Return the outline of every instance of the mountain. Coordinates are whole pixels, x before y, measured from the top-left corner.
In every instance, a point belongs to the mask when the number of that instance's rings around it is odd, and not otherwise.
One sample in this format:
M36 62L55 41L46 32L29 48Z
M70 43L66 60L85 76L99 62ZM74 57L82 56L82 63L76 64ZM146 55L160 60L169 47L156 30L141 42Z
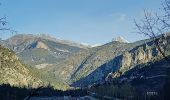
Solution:
M25 64L21 61L17 55L15 55L14 51L11 50L0 45L0 80L0 84L10 84L12 86L22 87L35 88L40 86L44 86L44 87L50 84L52 86L56 89L63 90L65 90L69 88L69 85L61 80L60 79L59 77L54 75L50 73L47 73Z
M43 83L40 79L36 77L28 67L22 63L21 62L15 54L14 52L8 49L3 47L0 44L0 84L9 84L13 86L25 86L38 87L38 86L43 84Z
M154 65L154 63L161 61L163 58L160 53L155 46L153 39L149 39L138 41L133 43L129 43L122 38L117 39L109 43L100 46L94 47L88 48L90 47L80 47L76 45L70 45L70 43L63 43L60 41L55 39L48 36L23 35L17 35L7 40L3 41L3 45L5 45L10 48L14 50L20 58L28 64L36 67L40 72L45 73L44 75L47 75L48 78L42 78L46 81L58 86L63 87L62 84L66 84L65 86L69 85L75 87L87 87L96 84L102 84L106 82L108 77L112 77L112 79L123 76L128 72L136 72L140 74L140 70L150 68L149 66ZM168 44L167 47L169 47L169 36L167 36L164 42ZM158 72L161 72L161 68L157 68ZM167 48L167 52L166 56L170 54ZM165 47L161 45L161 48L164 50ZM153 75L157 75L158 73L155 74L153 70ZM138 68L139 70L133 70ZM61 84L55 84L59 82ZM150 77L149 75L145 77ZM162 37L157 37L160 38ZM137 75L139 74L134 74Z
M82 50L87 50L89 47L73 42L70 42L65 40L61 40L53 38L48 35L42 34L38 35L26 34L18 34L6 40L2 41L1 40L1 44L7 47L16 52L16 53L24 62L25 63L34 66L39 69L46 68L44 67L49 67L53 66L57 63L78 52Z
M119 77L128 71L139 66L145 66L148 64L156 62L162 59L162 57L160 53L155 46L154 41L151 39L145 39L147 40L143 40L132 43L126 43L119 41L113 41L104 45L96 47L91 48L85 51L80 52L72 56L50 68L46 70L59 76L65 81L66 81L70 84L75 87L86 87L90 85L101 83L105 82L105 80L112 72L114 77ZM165 40L169 42L169 37ZM169 51L167 51L167 55L169 55Z
M111 40L113 41L117 41L123 43L129 43L127 40L120 36Z
M123 43L116 41L111 42L101 46L91 48L91 49L77 53L63 61L57 64L56 65L56 66L46 69L47 70L61 76L62 78L63 79L68 81L69 79L69 82L73 82L78 80L84 77L85 77L94 71L99 67L103 65L104 63L108 62L113 59L120 55L124 52L128 50L130 50L139 45L141 45L145 43L147 41L151 41L149 40L142 40L144 41L140 41L133 43ZM96 75L96 76L101 77L103 76ZM113 69L111 70L115 70L117 69ZM111 65L107 65L110 66L111 68Z

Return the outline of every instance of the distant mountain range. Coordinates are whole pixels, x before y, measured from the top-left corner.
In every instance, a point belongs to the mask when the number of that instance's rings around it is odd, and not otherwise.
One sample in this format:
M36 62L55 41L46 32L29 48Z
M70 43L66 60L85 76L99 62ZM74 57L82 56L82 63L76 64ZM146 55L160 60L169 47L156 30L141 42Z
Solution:
M53 86L58 80L73 87L85 87L92 86L96 84L102 84L108 81L110 76L112 80L113 79L118 77L122 82L123 78L126 81L132 81L140 77L148 78L148 80L154 77L158 76L165 75L166 70L166 64L158 49L156 48L152 39L148 39L139 41L132 43L130 43L126 40L121 37L115 39L111 42L100 46L92 47L86 46L81 44L68 41L64 40L59 40L51 37L47 35L26 35L20 34L0 42L5 47L9 48L14 51L23 62L44 73L51 79L45 81L53 82ZM164 49L163 45L161 48L165 51L167 56L170 55L169 46L170 42L170 38L168 35L165 40L167 44L168 49ZM162 64L160 63L164 62L161 66L155 65L157 63ZM156 83L161 82L158 80L152 81ZM147 74L149 73L144 70L150 71L151 74ZM154 65L156 68L151 69ZM164 83L159 83L162 84Z
M48 67L52 66L57 63L78 52L82 50L85 50L90 48L81 44L76 43L64 40L61 40L53 38L47 35L42 34L40 35L35 35L27 34L29 35L18 34L6 40L0 42L6 47L7 47L16 52L17 55L27 64L32 65L40 69L41 68Z

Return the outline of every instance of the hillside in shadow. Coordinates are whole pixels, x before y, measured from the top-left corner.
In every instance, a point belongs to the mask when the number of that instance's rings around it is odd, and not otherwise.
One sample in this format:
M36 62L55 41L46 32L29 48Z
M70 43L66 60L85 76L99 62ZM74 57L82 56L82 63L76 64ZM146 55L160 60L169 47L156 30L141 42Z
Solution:
M152 97L155 99L153 100L157 100L156 97L159 100L162 98L163 98L166 100L168 100L165 98L169 98L170 86L169 87L170 79L170 69L169 65L165 59L163 59L153 62L149 62L145 64L140 64L129 70L119 77L115 78L112 75L111 79L106 81L103 77L103 81L105 81L106 82L98 83L92 82L90 86L90 88L95 90L95 92L101 95L108 95L107 92L108 90L110 94L112 90L112 87L114 87L112 96L116 96L114 95L120 92L120 93L124 94L126 93L122 92L127 88L122 88L124 90L122 91L116 92L115 87L118 86L118 89L127 84L132 88L134 93L133 96L137 97L135 98L146 99L143 97L147 97L148 98ZM106 64L103 65L97 69L92 73L86 77L72 84L74 86L87 86L86 81L91 78L93 78L90 76L100 69L105 70L104 67L105 69Z
M87 95L87 91L84 89L66 90L68 91L56 90L52 87L48 86L49 87L42 87L31 89L31 88L29 89L25 87L19 87L11 86L8 84L3 84L1 85L0 86L0 94L1 100L28 100L32 97L61 97L68 96L75 97L79 97Z
M120 63L119 62L120 59L122 59L122 55L116 57L112 60L111 60L108 62L102 65L95 70L91 73L85 77L84 77L77 81L71 84L73 85L70 86L77 87L86 87L93 84L103 82L105 79L106 75L107 75L111 72L115 72L120 68L116 67L119 66ZM106 65L109 63L113 63L114 66L110 67ZM101 73L103 74L100 74Z

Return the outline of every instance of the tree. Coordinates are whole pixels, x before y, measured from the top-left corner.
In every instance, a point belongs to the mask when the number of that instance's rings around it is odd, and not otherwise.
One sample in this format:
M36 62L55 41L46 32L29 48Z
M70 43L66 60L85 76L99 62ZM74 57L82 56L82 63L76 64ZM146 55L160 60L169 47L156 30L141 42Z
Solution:
M170 59L168 56L167 58L166 52L168 41L165 41L167 37L168 34L169 36L170 28L170 0L165 0L163 4L162 3L162 8L160 10L162 11L160 11L161 13L160 14L156 13L154 13L144 10L144 18L140 21L142 22L138 23L135 20L135 24L138 30L138 33L143 34L154 40L154 43L156 47L164 58L165 58L168 63L170 64Z
M170 44L170 4L170 0L165 0L162 4L162 8L159 10L161 10L159 14L157 13L153 13L145 10L144 13L144 17L141 21L141 23L137 23L135 20L135 24L139 32L137 33L143 34L153 39L155 45L158 50L168 63L170 66L170 58L168 53L166 56L166 51L170 52L167 50L170 49L169 45L167 44ZM170 85L169 87L170 81L170 67L166 70L168 78L167 76L166 79L163 90L163 95L165 100L168 100L170 97L169 92L170 94ZM167 36L168 34L169 36Z
M7 17L4 17L0 18L0 30L8 30L10 29L5 27L7 23L6 18Z
M10 29L7 25L8 25L8 23L6 19L8 18L4 17L0 17L0 31L7 31L13 34L13 33L17 33L16 32L14 29L13 31L11 27ZM1 7L1 2L0 5Z

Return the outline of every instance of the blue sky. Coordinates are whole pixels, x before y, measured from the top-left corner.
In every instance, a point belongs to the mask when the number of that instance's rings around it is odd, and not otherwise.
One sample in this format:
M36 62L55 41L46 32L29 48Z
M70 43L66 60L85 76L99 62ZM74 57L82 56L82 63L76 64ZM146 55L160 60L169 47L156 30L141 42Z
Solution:
M161 0L0 0L2 4L0 7L0 16L6 16L10 26L19 33L24 33L31 34L44 33L49 34L55 37L74 41L91 44L91 45L96 44L102 44L110 41L117 36L121 36L131 42L145 38L145 37L136 33L135 26L133 22L133 18L140 19L142 16L143 10L146 9L155 11L159 9L161 4ZM0 36L0 37L4 39L12 35L7 33Z

